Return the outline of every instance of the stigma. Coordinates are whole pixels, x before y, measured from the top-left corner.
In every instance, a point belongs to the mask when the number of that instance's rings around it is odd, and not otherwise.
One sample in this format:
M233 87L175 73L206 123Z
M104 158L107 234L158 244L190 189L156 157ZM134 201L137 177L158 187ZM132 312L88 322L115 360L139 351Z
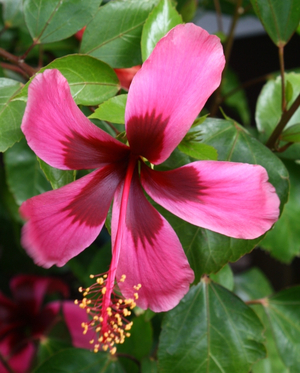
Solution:
M95 334L94 338L90 340L94 352L97 353L99 350L108 351L113 355L116 353L117 345L124 343L126 337L130 337L130 332L133 322L128 320L134 307L138 298L138 292L142 284L135 285L132 290L132 298L124 298L119 291L115 290L115 286L112 287L108 282L110 275L108 273L99 275L90 275L90 278L96 279L94 284L87 288L79 287L79 292L84 295L81 301L75 300L75 304L78 304L80 308L85 309L90 320L87 322L82 322L83 334L87 334L88 330L93 330ZM119 281L122 282L126 281L126 275L122 275Z

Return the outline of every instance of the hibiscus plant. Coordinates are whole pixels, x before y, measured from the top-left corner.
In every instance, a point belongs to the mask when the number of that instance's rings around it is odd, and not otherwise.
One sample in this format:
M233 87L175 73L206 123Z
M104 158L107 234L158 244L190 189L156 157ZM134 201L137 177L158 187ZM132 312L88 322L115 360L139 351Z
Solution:
M300 253L299 216L300 212L299 147L300 135L300 73L285 70L285 47L299 27L300 3L294 0L206 0L0 0L1 11L0 52L0 149L3 153L1 169L0 234L0 373L88 372L241 373L300 373L300 287L295 279L284 281L274 290L274 280L256 266L241 272L241 263L256 252L266 250L277 262L289 263ZM278 51L278 70L241 85L230 63L237 22L248 13L258 20ZM202 27L198 12L212 12L219 25L214 36ZM255 112L251 112L246 96L246 88L263 80L264 84L256 100ZM222 20L225 15L232 20L228 32L223 31Z

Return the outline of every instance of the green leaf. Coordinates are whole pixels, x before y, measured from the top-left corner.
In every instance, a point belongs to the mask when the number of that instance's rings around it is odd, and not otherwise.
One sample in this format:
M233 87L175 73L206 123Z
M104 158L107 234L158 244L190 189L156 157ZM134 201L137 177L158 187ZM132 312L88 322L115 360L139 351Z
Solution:
M71 171L60 170L50 166L42 160L38 158L39 164L45 175L47 179L50 183L53 189L56 189L68 184L73 181L75 180L76 175L76 171L71 170Z
M156 361L150 358L144 358L141 363L141 373L156 373L158 372L157 363Z
M101 0L28 0L23 0L24 13L26 25L35 43L48 43L64 39L74 34L89 22L97 10L101 2Z
M153 335L152 327L150 322L145 321L144 315L134 318L130 321L133 321L133 325L130 331L130 337L125 339L124 344L119 344L116 352L130 355L139 360L151 353L150 352L152 347L152 333ZM120 361L124 367L127 372L134 373L139 373L139 370L136 364L131 360L127 358L120 358Z
M279 354L285 365L289 370L290 373L300 373L300 286L296 286L282 291L273 296L269 299L268 304L264 308L269 320L276 344Z
M79 55L70 55L55 60L45 67L39 70L39 74L48 69L58 69L65 77L69 83L72 95L76 103L88 106L98 105L100 103L114 96L120 88L118 79L114 71L105 63L89 56ZM28 87L32 79L24 86L24 87L20 94L15 98L19 100L26 100L28 93Z
M23 139L18 143L17 143L4 154L4 159L8 185L10 190L14 196L17 204L19 205L26 200L38 194L51 190L51 186L46 179L40 167L36 156L26 143L25 139Z
M264 311L262 306L255 305L253 308L263 323L265 330L266 343L267 353L267 358L259 361L252 367L252 373L290 373L290 371L284 366L283 362L280 357L277 350L272 332L269 321Z
M33 373L100 373L124 373L124 371L120 364L115 358L106 353L100 352L96 354L87 350L74 348L69 348L55 354L39 366Z
M282 132L281 139L282 141L291 142L300 142L300 123L293 125L288 128Z
M246 301L250 300L263 298L273 293L273 289L269 281L262 271L258 268L254 267L249 270L237 275L235 275L234 280L235 282L234 291L242 300Z
M286 83L285 92L285 96L287 104L289 104L293 97L293 87L291 83L289 82L291 81L287 81Z
M150 14L145 23L143 29L141 42L142 56L144 62L150 55L158 41L169 31L174 27L179 24L183 22L181 17L178 13L170 0L160 0L160 1Z
M265 349L263 343L263 326L254 311L232 293L218 285L211 282L207 279L203 279L197 286L193 286L177 307L168 312L163 322L158 352L160 372L185 373L248 373L252 364L258 360L265 357Z
M125 1L121 0L114 0L101 7L87 27L84 33L81 46L81 53L88 54L93 56L106 62L111 66L115 68L122 68L131 67L142 63L140 42L143 25L153 7L157 2L157 0L129 0Z
M24 111L26 106L24 102L18 102L12 101L13 98L23 86L22 83L10 79L4 78L0 78L0 151L4 152L16 142L22 138L22 133L20 127Z
M257 127L265 140L269 137L279 122L282 114L281 105L281 78L278 77L274 80L268 81L263 88L259 96L257 103L255 116ZM292 96L287 105L288 110L297 97L300 90L300 74L294 73L289 73L284 75L286 79L292 87ZM300 144L294 144L283 153L279 153L282 157L292 159L300 159ZM293 125L300 123L300 108L298 108L285 127L285 131Z
M211 146L208 145L203 143L194 141L190 141L186 139L183 139L181 143L178 145L178 149L189 156L199 160L217 160L218 156L217 150Z
M290 178L290 192L288 201L279 220L275 224L274 228L268 232L266 236L261 243L260 246L270 252L272 256L281 261L288 263L296 256L300 255L300 233L299 226L300 204L300 182L299 178L300 172L300 165L290 161L285 161L285 164L289 172Z
M233 273L229 264L226 264L220 271L215 274L212 274L209 276L212 281L216 282L231 291L232 291L234 287L234 280Z
M5 24L8 28L12 27L16 27L23 26L25 23L23 13L22 0L2 0L3 6L3 19Z
M195 15L197 10L198 2L197 0L177 0L177 9L178 11L181 15L184 22L189 22L193 19Z
M243 124L250 125L251 115L246 95L244 90L239 89L237 92L231 95L226 98L224 103L239 115ZM222 82L221 91L223 96L225 96L236 88L240 86L239 80L237 76L231 69L227 69L224 78Z
M88 117L91 118L95 118L101 120L108 121L113 123L124 124L125 122L125 110L127 99L128 94L123 94L114 97L106 101L97 108L93 114Z
M251 2L255 12L260 19L265 29L272 40L277 46L282 45L284 46L289 40L292 35L296 30L299 24L300 18L300 4L298 0L286 0L282 1L272 0L251 0Z
M38 347L37 358L38 362L41 363L43 362L50 357L61 350L72 347L70 343L66 341L59 339L52 338L46 337L44 336L40 343Z

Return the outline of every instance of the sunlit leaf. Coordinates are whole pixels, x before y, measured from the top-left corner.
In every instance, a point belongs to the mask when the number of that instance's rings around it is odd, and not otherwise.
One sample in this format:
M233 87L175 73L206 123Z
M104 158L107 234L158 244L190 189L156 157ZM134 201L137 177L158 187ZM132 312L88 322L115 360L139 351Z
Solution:
M123 94L112 98L108 100L103 103L96 109L94 113L89 116L89 118L95 118L101 120L108 121L114 123L124 124L125 122L125 110L127 99L127 94Z

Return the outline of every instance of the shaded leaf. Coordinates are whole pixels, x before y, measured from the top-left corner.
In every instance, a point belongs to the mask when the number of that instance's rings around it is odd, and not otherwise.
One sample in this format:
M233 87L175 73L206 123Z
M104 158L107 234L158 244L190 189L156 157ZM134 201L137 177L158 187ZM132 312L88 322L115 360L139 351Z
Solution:
M163 323L158 352L160 372L184 373L248 373L252 364L258 360L265 357L265 349L263 343L263 326L252 309L246 305L232 293L220 286L205 279L196 286L193 286L177 307L167 313Z
M279 46L280 44L285 45L296 30L299 24L300 18L300 4L298 0L286 0L282 1L272 0L264 1L266 0L251 0L251 2L255 12L260 19L262 23L268 34L274 43Z
M22 83L10 79L4 78L0 78L0 151L4 152L16 142L22 138L22 133L20 127L24 111L26 106L24 102L18 102L12 101L13 98L23 86Z
M114 0L101 7L87 27L84 33L81 46L81 53L88 54L108 63L111 66L115 68L123 68L135 66L142 63L140 42L142 30L145 21L153 7L157 2L157 0L129 0L125 1L121 0Z
M3 6L3 19L6 26L10 28L11 27L16 27L21 26L25 24L23 13L23 11L22 0L2 0Z
M118 79L114 71L105 63L89 56L77 55L70 55L55 60L45 67L39 70L39 74L48 69L58 69L65 77L69 83L72 95L76 103L89 106L96 105L115 95L120 88ZM26 100L28 93L28 87L32 79L24 86L24 87L16 99L21 100Z
M4 154L4 159L8 185L10 190L14 196L17 204L19 205L26 200L38 194L39 194L52 189L49 183L46 179L40 167L36 156L27 144L24 137L19 143L17 143Z
M37 43L48 43L64 39L74 34L88 23L97 10L101 2L101 0L28 0L23 0L24 14L27 27L33 39Z
M118 361L107 353L99 352L96 354L87 350L74 348L68 348L53 355L38 367L33 373L81 373L124 373L123 369Z
M300 142L300 123L293 125L288 128L282 132L281 138L283 141L290 142Z
M198 2L197 0L178 0L176 1L177 5L177 9L179 13L180 13L182 17L184 22L190 22L194 17L196 13Z
M232 291L234 287L234 280L233 273L229 264L226 264L222 269L215 274L212 274L209 276L212 281L216 282L231 291Z
M300 183L299 179L300 171L300 165L290 161L285 161L285 164L289 172L290 178L290 192L288 201L279 220L275 224L274 228L270 231L267 234L261 243L260 246L270 252L272 256L281 261L288 263L296 256L300 255L300 232L299 227L300 205Z
M125 122L125 110L127 99L128 94L123 94L114 97L106 101L99 106L92 115L89 116L89 118L95 118L101 120L108 121L113 123L124 124Z
M50 183L53 189L56 189L65 185L66 185L75 180L76 175L76 171L70 171L60 170L50 166L42 160L38 158L39 164L47 179Z
M158 371L157 362L154 360L150 358L144 358L141 363L141 373L157 373Z
M142 58L144 62L150 55L158 41L169 31L174 27L179 24L183 22L181 17L178 13L170 0L161 0L158 4L153 10L148 17L144 25L141 40Z

